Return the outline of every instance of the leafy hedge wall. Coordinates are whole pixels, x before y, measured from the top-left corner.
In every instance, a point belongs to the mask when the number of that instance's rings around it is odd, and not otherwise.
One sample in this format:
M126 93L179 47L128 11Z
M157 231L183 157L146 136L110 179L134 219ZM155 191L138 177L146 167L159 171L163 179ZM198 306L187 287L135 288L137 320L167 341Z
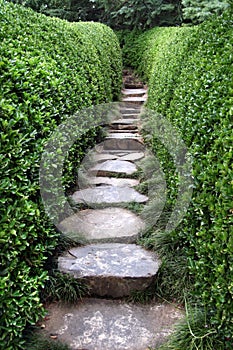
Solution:
M233 331L233 243L232 226L233 218L232 199L233 191L232 168L232 142L233 138L232 117L233 113L232 104L232 53L233 35L231 14L225 14L193 28L156 28L137 36L129 36L124 51L127 63L137 68L139 73L144 75L149 83L149 90L148 107L162 114L178 127L187 146L193 158L194 192L189 210L181 225L170 236L170 246L175 241L179 243L186 255L189 270L195 281L194 290L195 299L207 312L207 323L202 325L204 330L214 329L213 337L221 341L222 346L216 345L215 349L231 349L233 345L232 335ZM170 173L164 157L160 159L166 173ZM151 145L157 153L157 144L156 139L152 137ZM209 337L201 339L193 338L192 342L200 341Z
M30 10L0 0L0 40L1 44L0 75L1 173L0 197L1 207L0 211L1 275L1 299L0 310L1 348L16 349L22 346L22 332L26 324L34 324L44 312L39 298L39 291L46 279L46 273L42 268L47 255L56 245L58 234L49 222L43 210L40 198L38 174L43 146L56 126L77 110L89 106L111 101L117 98L121 87L121 74L122 66L120 49L117 38L111 29L101 24L93 23L71 23L37 14ZM69 160L71 163L83 157L86 147L92 143L97 133L95 129L88 131L77 145ZM67 173L65 183L69 180L71 174Z

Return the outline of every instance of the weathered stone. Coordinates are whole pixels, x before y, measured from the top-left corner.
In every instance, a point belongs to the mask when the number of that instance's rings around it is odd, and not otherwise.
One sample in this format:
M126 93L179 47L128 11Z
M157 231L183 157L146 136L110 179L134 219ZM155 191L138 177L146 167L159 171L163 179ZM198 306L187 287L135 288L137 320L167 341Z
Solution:
M137 126L134 130L134 128L130 129L130 126L129 126L124 126L118 130L114 129L109 129L108 132L112 134L113 133L129 133L138 134L138 130ZM125 129L123 128L125 127Z
M137 135L130 133L131 134L126 133L122 133L116 134L118 133L114 133L107 136L105 140L103 146L105 150L134 150L141 151L145 149L142 138L137 136Z
M122 125L131 125L135 126L139 120L139 119L130 118L126 120L122 118L123 119L118 119L113 121L111 124L112 125L116 125L114 124L119 125L117 124Z
M118 156L116 155L111 154L107 153L94 153L93 152L92 157L93 162L101 162L109 160L114 160L118 159Z
M137 169L136 165L124 160L108 160L102 163L98 163L98 164L89 170L90 174L95 174L99 176L109 176L109 174L117 174L130 175L134 174L137 170Z
M138 120L139 115L137 114L130 114L124 113L126 114L122 114L122 118L126 120L127 121L129 119L133 119Z
M103 185L107 185L121 187L133 187L138 185L139 184L139 180L127 178L123 178L105 177L91 177L87 179L87 184L92 185L97 185L95 186Z
M77 191L70 198L76 203L85 203L88 205L100 205L100 204L104 205L108 204L109 205L116 204L120 205L124 203L136 202L141 203L145 203L149 198L143 195L131 188L127 187L105 186L100 186L102 187L89 188Z
M106 243L94 244L70 249L65 255L58 258L58 268L60 271L71 275L75 278L84 279L90 288L91 294L102 296L120 297L130 295L133 290L144 290L151 284L155 277L160 266L160 262L157 256L153 253L146 250L140 246L133 244Z
M141 108L140 106L134 107L126 107L122 106L121 110L120 108L120 113L123 114L135 114L139 115L141 112Z
M156 348L164 342L167 336L171 334L173 330L174 324L184 317L184 313L174 305L168 304L151 303L146 305L138 305L124 302L120 300L111 300L88 298L76 305L63 305L55 303L47 307L49 316L45 322L45 328L40 332L44 335L48 337L52 334L57 334L59 340L69 345L72 350L145 350L151 348Z
M137 89L124 89L121 91L123 95L127 96L138 97L145 95L147 93L147 89L141 88Z
M134 130L138 128L139 120L139 119L130 118L128 119L121 119L115 120L115 121L111 123L110 127L115 130L122 130L126 129L130 130Z
M132 161L130 162L137 161L138 161L142 159L143 157L144 159L145 154L142 152L133 152L131 153L130 153L119 158L119 160Z
M104 242L127 243L132 243L136 241L139 233L145 226L144 222L135 214L128 210L120 208L104 208L106 209L92 210L93 209L84 210L62 221L59 225L61 231L74 240L80 240L80 236L84 241L95 242Z
M124 102L138 104L140 105L144 103L145 101L146 103L147 97L145 96L141 97L125 97L121 100Z

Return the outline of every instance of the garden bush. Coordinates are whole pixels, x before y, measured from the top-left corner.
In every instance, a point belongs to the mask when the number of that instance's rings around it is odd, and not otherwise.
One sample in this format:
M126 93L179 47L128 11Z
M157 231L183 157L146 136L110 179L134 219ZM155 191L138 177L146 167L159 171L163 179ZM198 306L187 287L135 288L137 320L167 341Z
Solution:
M207 333L192 333L190 327L186 327L187 333L183 332L183 341L179 336L179 345L169 345L168 349L199 349L198 344L212 344L212 349L231 349L233 345L233 298L233 275L232 196L233 192L232 171L232 142L233 138L232 119L232 46L233 40L232 15L227 12L218 17L214 17L200 25L194 27L168 28L156 28L131 39L132 51L137 53L130 56L128 42L124 49L127 62L138 69L139 74L144 72L149 85L149 93L147 107L166 117L179 130L192 158L194 189L191 203L188 211L181 224L170 233L165 232L166 238L162 237L161 231L155 245L158 249L165 240L168 248L167 255L171 260L172 255L181 254L186 258L190 276L193 280L192 293L193 301L205 310L206 320L203 326ZM161 146L153 133L153 116L149 121L152 131L148 141L160 161L168 182L168 193L175 193L177 182L173 180L175 175L166 151L161 151ZM166 248L161 247L164 257ZM184 338L191 340L188 345ZM188 331L192 337L186 337ZM175 195L171 200L175 203Z
M1 347L9 350L23 348L22 332L27 324L34 324L44 313L39 294L47 278L47 274L43 266L47 257L55 247L59 235L45 214L40 197L39 186L39 175L40 159L46 142L56 127L77 110L117 99L121 86L121 54L117 38L111 29L99 23L72 23L38 14L29 9L0 0L0 38L1 42L0 75L1 174L0 198L1 206L0 212L1 274L0 332L1 336L0 341ZM85 153L85 149L93 144L98 132L96 128L88 129L88 125L83 124L86 130L79 142L75 144L67 163L68 171L64 173L64 187L68 186L74 170L74 165L80 162Z

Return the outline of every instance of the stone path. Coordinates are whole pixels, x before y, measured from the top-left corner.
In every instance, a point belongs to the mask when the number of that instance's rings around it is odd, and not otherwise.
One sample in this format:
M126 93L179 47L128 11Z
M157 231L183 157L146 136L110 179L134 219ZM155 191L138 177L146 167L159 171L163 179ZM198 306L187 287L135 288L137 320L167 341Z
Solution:
M139 131L141 109L147 97L147 91L142 85L138 84L136 89L131 83L130 88L123 88L118 119L114 120L109 126L108 133L102 145L97 145L89 158L90 163L86 171L84 185L69 198L76 204L84 204L87 208L80 211L60 223L61 230L76 242L85 242L85 246L78 246L67 251L58 258L58 267L61 272L71 275L86 282L94 298L86 298L81 304L70 306L53 304L48 307L49 319L44 330L45 334L56 334L60 340L65 341L73 350L145 350L150 346L154 347L161 343L171 331L173 323L182 317L182 313L172 305L166 304L135 305L121 300L109 300L109 298L121 298L129 295L135 291L143 291L154 281L160 265L160 261L154 252L148 251L135 243L141 231L145 226L140 217L131 211L121 206L132 203L146 203L149 199L133 188L139 184L139 180L135 179L138 169L137 162L145 156L145 147Z

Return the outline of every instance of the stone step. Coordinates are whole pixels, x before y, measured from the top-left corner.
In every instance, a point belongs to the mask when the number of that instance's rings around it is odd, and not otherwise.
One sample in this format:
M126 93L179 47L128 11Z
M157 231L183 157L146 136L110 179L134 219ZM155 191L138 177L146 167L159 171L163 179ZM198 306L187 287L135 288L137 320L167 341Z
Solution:
M130 153L126 155L120 157L119 159L122 160L133 162L141 160L143 157L144 159L145 154L142 152L133 152L135 153Z
M143 151L145 148L142 137L134 134L126 133L122 133L116 134L118 133L113 133L108 135L103 143L103 146L105 150L132 150Z
M120 187L134 187L140 184L139 180L127 178L123 178L105 177L90 177L88 178L87 179L87 187L90 187L91 185L100 186L106 185Z
M142 88L140 89L124 89L120 92L124 95L122 96L133 97L140 97L146 94L147 92L147 90Z
M81 303L74 305L53 303L47 307L48 315L44 323L45 327L40 331L44 336L48 337L52 334L57 335L58 339L69 346L73 350L146 350L158 348L172 332L174 325L184 317L184 313L173 304L159 303L152 302L146 305L138 305L118 300L112 300L89 298L84 298Z
M142 105L145 101L146 103L147 97L145 96L141 97L124 97L122 100L123 102L130 103L128 102L132 103Z
M94 206L119 205L117 206L127 203L137 202L138 203L145 203L148 201L148 197L141 194L132 188L128 187L106 186L100 186L102 187L89 188L77 191L70 197L73 201L75 203L79 204L83 203L87 205Z
M138 116L140 115L136 114L131 114L126 113L122 114L122 119L125 119L127 121L129 119L133 119L138 120Z
M139 89L144 88L144 84L142 83L125 83L124 86L126 89Z
M138 125L140 122L140 120L136 118L136 120L133 116L133 118L129 117L131 118L122 119L124 118L113 121L110 125L110 127L113 129L119 130L124 129L134 130L137 129Z
M64 234L75 241L80 241L80 237L84 241L89 243L98 242L132 243L136 242L140 231L145 228L145 224L139 217L130 211L125 209L112 207L114 208L96 209L97 210L90 209L84 210L62 221L59 225L59 227Z
M132 107L131 105L131 107L129 106L127 107L123 106L121 107L119 112L122 114L138 114L138 116L141 112L141 108L140 106L136 106Z
M124 160L120 160L119 159L115 160L108 160L102 163L97 164L89 170L89 174L97 176L101 176L118 175L130 175L134 174L137 170L137 169L136 165Z
M113 133L129 133L138 134L138 129L135 125L135 128L131 129L130 130L128 125L124 126L122 126L124 127L119 130L117 129L109 129L108 132L112 134ZM125 130L124 128L125 126Z
M117 160L119 158L115 153L115 155L107 153L95 153L93 152L90 157L91 161L94 163L104 162L108 160Z
M82 247L72 248L63 255L58 258L58 270L71 275L75 278L82 279L87 283L90 288L91 295L106 296L110 296L116 298L129 295L135 290L140 291L144 290L154 281L160 265L160 261L156 255L135 244L107 243L100 244L92 244Z

